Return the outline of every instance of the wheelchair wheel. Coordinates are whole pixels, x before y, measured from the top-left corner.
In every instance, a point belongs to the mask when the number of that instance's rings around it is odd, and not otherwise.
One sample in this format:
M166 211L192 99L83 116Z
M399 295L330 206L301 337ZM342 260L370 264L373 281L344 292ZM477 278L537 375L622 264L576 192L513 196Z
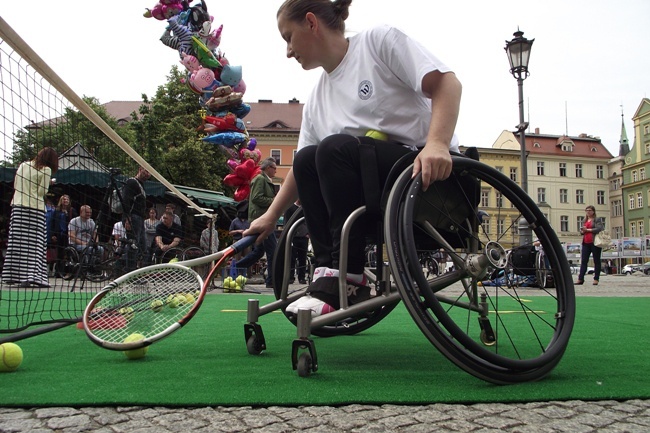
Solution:
M331 325L327 325L311 331L313 335L324 337L328 337L340 335L352 335L363 331L371 327L380 321L394 309L398 302L394 302L383 306L376 309L338 322ZM300 207L285 224L284 229L278 241L276 251L273 262L273 287L276 300L281 298L284 273L289 271L290 265L285 263L285 252L288 241L288 231L296 224L305 224L303 211ZM288 319L295 324L294 320L283 310Z
M498 384L516 383L540 379L549 373L559 362L566 349L575 317L575 297L571 273L563 249L552 227L532 200L511 180L493 168L469 158L453 156L453 173L447 180L433 183L425 192L421 192L421 176L411 179L412 169L408 167L399 177L390 193L385 216L385 232L392 273L407 309L425 336L455 364L476 377ZM519 265L508 259L507 251L519 244L518 223L523 218L532 231L532 238L540 241L550 265L547 271L554 280L555 288L540 289L534 285L534 269L530 280L523 276ZM442 248L454 263L454 270L439 276L427 277L423 272L418 253L428 248L433 251ZM496 206L481 210L489 211L492 227L498 228L498 235L486 231L477 208L481 195L488 192L502 195ZM496 270L501 271L498 279L482 281ZM534 268L534 256L529 267Z
M69 281L78 276L80 268L80 262L78 253L74 247L65 247L63 254L63 258L61 258L57 267L57 271L62 279Z

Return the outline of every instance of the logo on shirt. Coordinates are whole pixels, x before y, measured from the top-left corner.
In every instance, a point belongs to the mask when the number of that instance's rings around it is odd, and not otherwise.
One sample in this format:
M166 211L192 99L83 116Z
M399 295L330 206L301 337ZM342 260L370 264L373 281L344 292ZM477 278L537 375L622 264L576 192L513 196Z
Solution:
M371 82L367 80L365 80L360 83L358 90L358 96L359 96L361 100L368 100L373 94L373 86Z

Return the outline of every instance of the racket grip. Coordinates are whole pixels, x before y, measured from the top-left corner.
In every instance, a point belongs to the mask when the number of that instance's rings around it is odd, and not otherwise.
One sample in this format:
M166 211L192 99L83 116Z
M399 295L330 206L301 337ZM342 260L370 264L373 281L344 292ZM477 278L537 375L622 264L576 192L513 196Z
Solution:
M231 247L234 251L235 254L240 252L247 248L248 247L254 244L258 236L256 235L250 235L244 237L238 241L234 243Z

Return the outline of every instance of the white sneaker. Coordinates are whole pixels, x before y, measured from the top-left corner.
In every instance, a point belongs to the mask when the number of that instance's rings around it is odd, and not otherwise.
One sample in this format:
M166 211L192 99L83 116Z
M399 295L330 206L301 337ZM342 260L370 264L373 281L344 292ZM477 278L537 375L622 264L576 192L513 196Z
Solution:
M291 313L297 315L300 309L307 309L311 311L311 317L317 317L337 310L325 302L313 297L309 295L305 295L287 306L286 311Z

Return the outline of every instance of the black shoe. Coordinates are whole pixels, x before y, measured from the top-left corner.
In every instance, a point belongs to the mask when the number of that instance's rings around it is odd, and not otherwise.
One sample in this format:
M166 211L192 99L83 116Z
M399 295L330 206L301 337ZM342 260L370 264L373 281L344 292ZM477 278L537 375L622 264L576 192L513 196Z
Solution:
M295 282L295 278L290 278L288 282L290 284L296 283Z
M272 284L266 284L266 288L274 289L272 288L274 288Z
M306 284L306 280L302 279L303 280L299 280L299 284Z

